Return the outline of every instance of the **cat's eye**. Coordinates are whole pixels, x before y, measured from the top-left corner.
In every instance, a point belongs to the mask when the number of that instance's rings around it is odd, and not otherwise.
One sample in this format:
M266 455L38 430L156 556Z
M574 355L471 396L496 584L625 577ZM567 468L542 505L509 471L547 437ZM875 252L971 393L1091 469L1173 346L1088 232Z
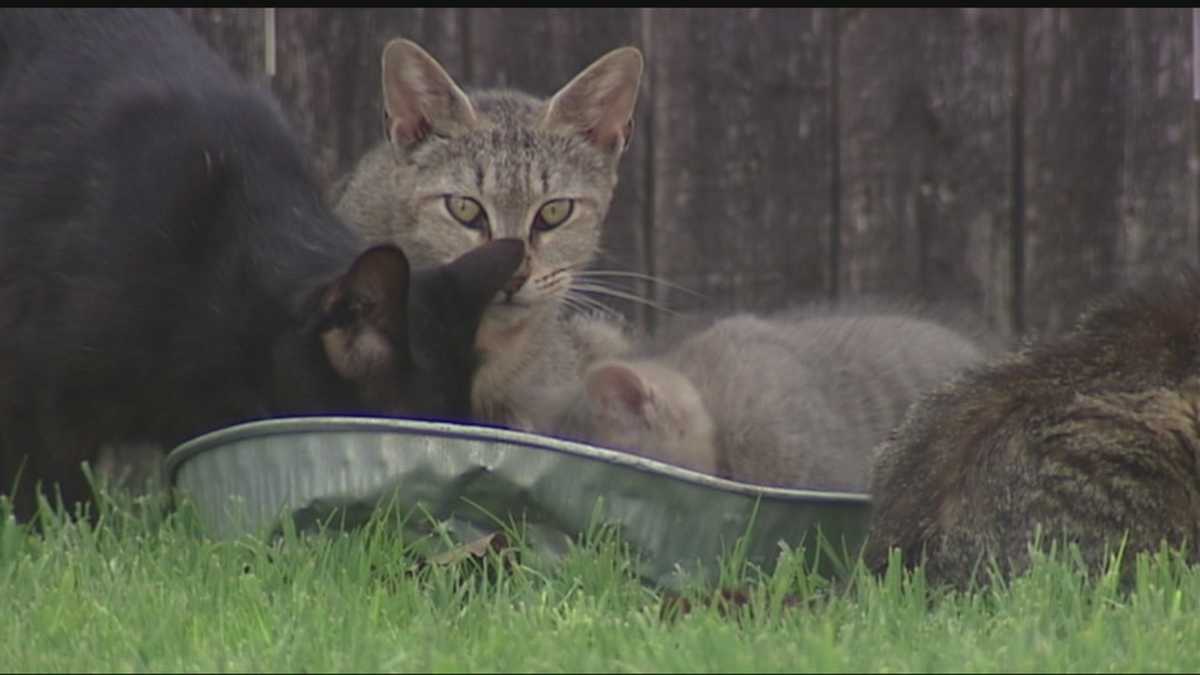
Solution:
M539 210L533 224L534 230L547 231L553 229L564 223L573 212L574 200L570 199L557 199L545 203Z
M452 195L445 195L445 201L446 209L453 217L466 227L473 229L483 229L487 223L482 206L474 198Z

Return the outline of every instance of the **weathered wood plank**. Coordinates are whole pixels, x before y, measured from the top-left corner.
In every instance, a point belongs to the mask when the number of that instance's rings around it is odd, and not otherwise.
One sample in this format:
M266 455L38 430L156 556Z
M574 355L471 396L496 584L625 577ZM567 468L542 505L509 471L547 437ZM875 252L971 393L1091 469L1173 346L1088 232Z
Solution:
M1192 106L1192 46L1189 8L1136 9L1126 8L1122 16L1125 47L1121 56L1129 77L1119 98L1126 124L1122 143L1121 190L1118 203L1121 214L1117 254L1119 268L1124 278L1133 279L1161 270L1163 266L1196 260L1198 243L1197 182L1200 171L1196 155L1196 130Z
M1125 141L1128 123L1121 97L1129 92L1130 68L1126 57L1128 45L1120 10L1107 8L1082 10L1028 10L1025 50L1026 109L1025 134L1026 227L1026 308L1031 330L1053 334L1070 326L1089 301L1120 285L1121 267L1118 250L1121 240Z
M650 38L647 44L651 75L653 142L651 163L653 175L652 271L710 296L705 302L679 295L673 304L684 309L766 310L829 294L832 283L828 253L831 222L830 59L832 52L829 9L656 9L650 11Z
M277 9L277 72L271 84L307 145L321 177L330 183L348 171L363 153L383 138L380 61L383 46L394 37L405 37L420 43L450 70L462 67L461 10L449 8L307 9Z
M942 9L870 9L841 14L839 56L839 93L841 164L839 295L910 295L975 311L997 331L1012 331L1011 191L1009 178L1012 159L1010 100L1016 83L1010 61L1012 20L1007 10L946 8Z
M1107 8L1080 10L1027 10L1025 57L1026 74L1025 169L1026 191L1026 312L1031 330L1052 334L1070 326L1084 305L1092 298L1118 285L1117 243L1119 239L1122 140L1125 124L1120 103L1129 75L1120 55L1123 47L1120 10Z
M260 8L178 8L177 10L210 45L227 60L235 70L251 81L261 81L264 71L264 11Z
M707 302L659 289L656 298L681 309L762 309L838 291L843 295L897 290L972 304L996 327L1009 331L1021 307L1031 329L1054 332L1069 324L1088 300L1145 272L1200 256L1200 119L1190 99L1190 17L1180 9L1037 10L1027 12L1019 51L1005 45L1018 15L1012 10L859 10L844 16L837 45L829 10L402 9L277 9L277 73L271 83L325 179L333 180L380 137L379 54L387 40L402 35L417 40L465 84L516 86L545 96L600 54L623 43L641 46L648 59L634 143L624 160L604 242L606 267L654 273L710 294ZM264 12L257 8L183 8L178 10L243 76L264 81ZM1024 204L1019 214L1005 215L1016 198ZM1022 246L1006 247L1023 231Z
M467 61L460 81L478 87L511 87L542 97L550 96L593 61L614 48L631 45L642 48L642 11L635 9L618 8L606 9L576 8L551 9L491 8L469 10L466 15ZM649 113L651 93L647 71L643 76L632 141L621 161L617 186L605 224L600 254L592 268L648 273L645 242L647 201L646 167L649 143ZM643 327L647 320L644 306L610 298L597 298ZM644 283L630 283L621 286L646 298L652 289Z
M1190 43L1186 9L1073 9L1030 11L1025 49L1027 91L1026 162L1028 257L1027 280L1030 327L1052 334L1070 326L1090 301L1149 272L1196 259L1194 124L1190 100Z
M265 74L265 12L260 8L183 8L178 10L235 69L252 81L268 82L307 148L320 177L328 184L350 169L357 158L382 137L380 85L380 56L385 43L395 37L409 37L429 49L447 68L462 69L464 50L461 37L462 10L448 8L342 9L283 8L275 10L275 75Z

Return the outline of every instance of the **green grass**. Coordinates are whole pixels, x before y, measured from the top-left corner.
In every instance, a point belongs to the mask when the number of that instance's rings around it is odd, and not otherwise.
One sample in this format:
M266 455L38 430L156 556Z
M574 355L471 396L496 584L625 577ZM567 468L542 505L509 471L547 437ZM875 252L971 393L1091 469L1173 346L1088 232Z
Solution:
M628 557L602 529L556 566L537 565L517 545L518 562L506 565L497 554L417 568L384 520L362 532L315 537L288 536L275 546L250 539L222 543L203 538L186 511L162 517L127 500L105 506L98 527L48 518L42 535L33 535L7 518L0 525L0 579L6 612L0 627L1 668L6 671L810 671L1108 671L1200 669L1194 638L1200 634L1200 572L1167 553L1137 559L1134 585L1122 591L1113 574L1088 582L1068 556L1040 559L1029 574L1005 585L965 594L926 588L922 576L893 569L880 579L859 571L846 583L833 584L808 571L798 556L787 554L769 578L743 573L749 601L728 612L701 600L713 594L696 588L692 612L663 617L664 597L631 577Z

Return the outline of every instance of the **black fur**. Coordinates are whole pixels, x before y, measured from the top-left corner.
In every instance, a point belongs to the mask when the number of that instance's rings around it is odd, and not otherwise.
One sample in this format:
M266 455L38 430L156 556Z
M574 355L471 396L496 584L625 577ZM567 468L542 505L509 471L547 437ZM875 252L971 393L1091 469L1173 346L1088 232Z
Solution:
M90 496L78 467L104 443L151 441L168 447L194 435L244 420L290 414L367 412L442 419L467 418L475 330L483 308L513 273L524 252L520 242L498 242L409 280L408 262L396 247L379 247L358 257L364 244L327 209L301 150L271 97L240 80L173 11L146 9L7 9L0 12L0 492L10 492L23 465L15 501L19 518L33 509L32 481L57 482L67 504ZM350 357L351 370L335 367L334 352Z

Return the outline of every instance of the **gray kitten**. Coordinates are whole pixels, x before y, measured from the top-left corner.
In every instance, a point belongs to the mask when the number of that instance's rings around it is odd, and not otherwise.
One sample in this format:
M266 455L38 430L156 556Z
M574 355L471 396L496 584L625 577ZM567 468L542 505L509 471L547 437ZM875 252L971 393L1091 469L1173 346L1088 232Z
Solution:
M575 381L596 353L615 354L627 349L619 330L596 317L579 320L568 319L567 308L595 302L576 295L583 272L598 251L602 224L616 185L618 163L630 137L643 60L637 48L621 48L604 55L547 100L508 90L474 91L469 97L428 53L411 41L397 39L386 45L382 57L383 91L389 139L371 150L334 190L337 214L357 226L369 242L398 242L418 266L444 263L496 237L520 238L527 243L527 260L485 314L476 345L485 357L473 383L473 412L480 420L535 430L541 399L559 384Z
M748 483L817 489L863 492L867 489L872 448L903 418L910 405L924 392L984 358L984 351L968 338L932 321L901 315L830 315L764 318L742 315L720 320L655 359L608 359L589 368L573 400L560 411L556 434L637 453Z

